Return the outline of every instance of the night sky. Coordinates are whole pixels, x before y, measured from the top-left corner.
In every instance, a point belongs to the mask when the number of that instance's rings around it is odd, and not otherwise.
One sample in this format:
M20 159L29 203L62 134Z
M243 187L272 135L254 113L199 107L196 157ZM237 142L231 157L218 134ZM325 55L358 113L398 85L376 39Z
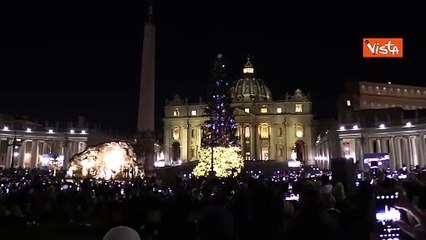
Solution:
M157 28L157 73L156 86L157 129L161 129L164 102L166 98L171 99L175 93L195 101L204 94L214 58L219 52L223 53L227 66L229 80L233 81L240 77L247 54L251 56L258 77L262 78L270 88L274 98L282 97L298 88L311 95L315 114L318 118L331 117L335 115L335 101L345 79L412 84L426 86L423 57L426 53L424 17L410 12L417 6L379 6L366 2L359 5L335 6L313 6L303 2L297 5L288 5L278 2L251 4L247 1L200 1L196 5L190 1L156 1L154 5L154 18ZM27 115L42 119L58 120L75 119L79 115L85 115L92 122L97 122L107 128L131 132L136 128L138 93L139 86L143 30L148 4L144 1L134 2L118 1L111 3L103 1L92 5L73 2L38 5L5 6L1 15L0 80L0 113L7 114ZM404 59L362 59L362 37L404 37Z

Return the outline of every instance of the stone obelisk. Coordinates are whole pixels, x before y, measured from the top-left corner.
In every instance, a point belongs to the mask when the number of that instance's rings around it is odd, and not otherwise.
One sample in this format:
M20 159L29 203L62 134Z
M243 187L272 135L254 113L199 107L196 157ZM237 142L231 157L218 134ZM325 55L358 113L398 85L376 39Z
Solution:
M155 72L155 34L156 30L153 21L152 0L149 6L148 18L145 25L143 41L141 73L138 114L137 129L139 133L139 144L140 144L145 173L151 173L154 169L154 150L155 136L154 132L155 128Z

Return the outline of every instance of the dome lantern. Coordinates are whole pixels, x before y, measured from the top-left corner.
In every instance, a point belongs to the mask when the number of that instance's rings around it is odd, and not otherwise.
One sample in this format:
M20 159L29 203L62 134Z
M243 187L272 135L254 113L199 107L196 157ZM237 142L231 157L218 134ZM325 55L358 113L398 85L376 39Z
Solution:
M249 55L247 58L247 61L245 65L244 64L243 73L245 75L253 75L254 73L254 69L253 65L250 61Z
M271 93L269 89L263 81L259 79L254 76L254 68L248 56L246 63L243 68L243 77L234 82L233 86L231 89L231 95L234 102L254 102L271 101L272 99Z

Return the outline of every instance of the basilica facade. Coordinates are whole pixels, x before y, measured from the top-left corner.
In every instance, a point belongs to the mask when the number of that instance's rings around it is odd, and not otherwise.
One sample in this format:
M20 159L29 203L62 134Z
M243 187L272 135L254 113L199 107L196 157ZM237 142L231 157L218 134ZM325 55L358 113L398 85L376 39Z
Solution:
M292 94L287 93L282 100L274 100L268 87L263 80L256 77L253 65L248 58L244 66L242 77L234 82L230 92L233 100L232 105L235 109L235 118L238 129L237 133L245 160L274 160L285 161L291 159L295 159L307 164L313 163L312 150L312 126L313 116L311 112L312 104L309 98L298 89ZM198 152L200 148L202 135L201 125L209 118L204 112L206 105L201 99L198 103L189 103L187 99L183 99L176 95L172 101L166 101L164 123L164 156L166 164L171 165L177 162L186 162L198 160Z

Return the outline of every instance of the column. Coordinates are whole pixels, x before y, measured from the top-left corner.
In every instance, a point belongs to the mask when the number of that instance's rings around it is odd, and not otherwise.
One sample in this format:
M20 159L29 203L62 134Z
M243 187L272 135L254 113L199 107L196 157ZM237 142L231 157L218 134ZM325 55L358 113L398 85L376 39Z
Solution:
M259 125L255 125L255 129L254 127L255 133L255 146L256 144L255 149L256 159L262 159L261 154L261 144L260 144Z
M380 149L381 151L379 152L384 153L389 153L389 151L388 146L386 142L389 139L385 138L380 138Z
M199 154L198 150L199 151L201 147L201 141L202 135L201 126L198 124L196 128L197 129L196 133L197 131L197 153L196 151L197 158L195 159L199 159Z
M407 137L405 137L401 140L403 140L403 144L404 148L402 154L403 154L405 163L407 167L407 170L410 171L411 167L411 160L409 152L410 152L409 138Z
M373 140L375 139L371 138L368 138L368 153L372 153L374 150L374 148L373 143L374 143Z
M325 144L326 148L326 152L325 153L326 159L324 160L321 161L325 161L324 164L325 168L328 169L329 169L330 159L330 154L328 140Z
M403 159L403 152L402 154L401 150L402 152L401 145L402 138L400 137L394 139L395 141L396 149L395 147L396 155L395 153L396 159L396 167L398 168L402 168L402 164L403 162L402 157Z
M26 150L26 144L25 140L22 140L22 144L19 149L19 155L17 157L16 162L18 167L24 167L25 156Z
M413 150L411 140L411 136L409 136L406 138L407 146L406 146L408 158L407 163L407 167L408 171L412 168L413 162L412 156Z
M242 125L237 127L238 135L239 133L239 138L241 146L241 153L244 159L245 159L246 154L245 149L245 139L244 130L245 126L243 123Z
M421 148L423 151L423 158L421 159L419 165L420 163L421 167L424 167L426 164L426 139L424 134L422 134L420 135L420 139L421 145L420 143Z
M255 149L256 145L255 140L256 142L255 134L255 130L256 126L257 125L254 124L250 125L250 158L253 160L257 159L255 153Z
M369 139L365 137L362 137L361 142L362 140L362 147L364 155L366 153L370 153L369 148Z
M356 161L358 161L359 166L358 166L361 170L363 166L363 152L361 138L356 138L355 141Z
M85 151L87 147L87 141L82 141L82 145L83 151Z
M382 143L381 145L382 141L381 143L382 139L380 138L376 138L377 149L377 153L382 153L383 152L382 149Z
M37 140L33 140L32 142L31 153L30 168L32 169L37 167L37 163L38 147L38 143L37 145L38 141Z
M165 161L166 165L169 165L171 163L171 159L170 152L171 154L170 148L171 148L170 144L171 132L170 126L165 124L164 126L164 130L163 132L164 136L163 148Z
M48 145L46 141L42 141L41 144L42 142L42 154L45 154L47 150L47 145Z
M422 135L418 135L416 139L416 147L418 150L418 163L417 163L421 168L423 165L423 161L425 157L425 150L426 149L422 148L422 140L424 143L424 139Z
M181 127L181 137L180 135L181 142L180 140L181 144L180 146L181 148L180 160L182 160L182 162L187 162L188 160L188 147L189 149L188 142L188 137L189 137L187 133L188 129L188 125L186 124Z
M69 153L70 157L74 156L77 152L76 150L77 149L76 144L76 143L77 142L71 141L69 143Z
M64 169L68 169L68 164L70 156L69 151L68 141L66 140L62 142L63 146L63 153L64 157L63 166Z
M5 164L5 168L10 168L12 159L13 150L12 146L8 146L7 149L6 159Z
M276 151L276 140L277 124L272 123L269 128L269 159L276 160L277 160Z
M411 136L409 137L410 153L411 160L410 162L413 166L414 168L417 164L418 166L418 155L417 140L417 136Z
M284 121L281 126L282 126L283 131L282 136L283 141L282 146L283 147L282 156L283 160L287 160L288 152L288 139L289 141L288 134L287 123Z
M186 146L187 144L186 150L187 148L186 153L187 154L185 160L186 158L186 162L191 162L189 161L193 158L191 148L192 148L191 143L192 133L191 135L192 127L189 123L185 125L186 127Z
M390 159L390 167L392 170L396 170L396 161L397 159L395 145L395 140L393 135L389 140L389 147L390 147L389 151Z

